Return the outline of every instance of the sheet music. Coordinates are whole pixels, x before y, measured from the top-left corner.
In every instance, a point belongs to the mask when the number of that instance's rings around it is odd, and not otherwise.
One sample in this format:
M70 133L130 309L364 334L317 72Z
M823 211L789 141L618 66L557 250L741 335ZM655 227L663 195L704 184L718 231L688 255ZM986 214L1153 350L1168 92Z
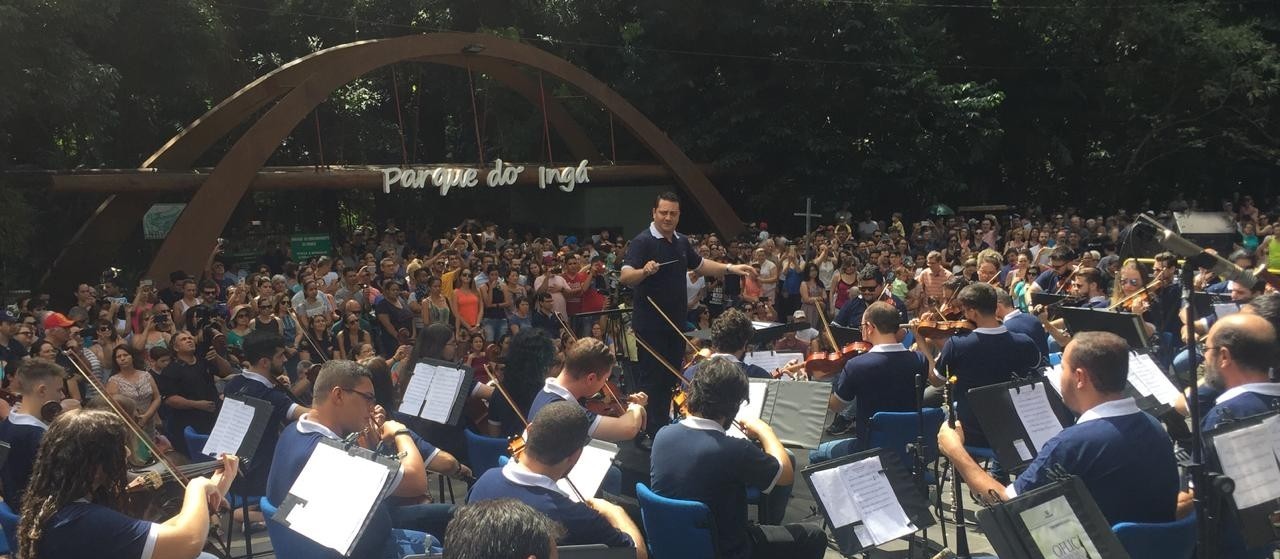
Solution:
M1149 355L1131 353L1129 359L1129 381L1142 396L1154 396L1159 403L1166 405L1172 405L1177 399L1180 393L1164 373Z
M590 498L598 493L600 487L619 450L617 445L603 441L593 439L583 450L581 457L572 470L566 476L581 493L584 498ZM577 496L565 479L557 480L557 485L564 494L574 501L578 501Z
M1021 460L1027 461L1032 459L1033 456L1025 441L1021 439L1014 439L1013 442L1014 447Z
M767 371L771 372L785 365L792 360L804 361L804 355L800 353L793 353L789 352L775 353L767 351L759 351L757 352L748 352L744 357L743 362L749 365L756 365Z
M759 330L779 326L782 324L774 322L752 321L752 325L754 330Z
M238 455L246 434L250 428L255 414L254 408L235 398L225 398L217 417L215 425L201 452L204 455L216 457L222 454Z
M464 381L465 371L455 368L419 363L414 367L414 371L400 408L401 412L415 415L429 421L444 424L448 423L460 388Z
M1279 422L1273 417L1256 425L1213 436L1214 444L1224 473L1235 481L1234 499L1238 509L1244 509L1280 498L1280 466L1277 462L1276 455Z
M415 368L407 386L401 403L398 409L400 413L417 417L421 412L432 377L421 373L431 365L418 364Z
M1065 497L1060 496L1020 512L1020 516L1042 556L1047 558L1062 559L1096 559L1102 557Z
M850 489L855 504L873 544L880 545L911 533L916 529L905 513L884 472L879 456L853 463L840 469L842 480Z
M766 398L769 383L765 382L749 382L749 400L741 404L735 419L742 420L748 418L754 418L758 419L762 417L763 406ZM735 424L731 424L725 433L731 436L744 439L749 438Z
M842 528L861 520L860 512L857 507L840 472L851 465L847 464L840 466L816 471L811 474L810 479L818 498L821 502L827 513L834 529ZM858 535L859 541L865 542L862 536Z
M1038 453L1047 441L1064 429L1051 407L1045 390L1039 384L1015 388L1010 388L1008 392L1018 416L1030 439L1031 443Z
M291 529L324 546L344 554L348 552L370 512L379 502L388 479L394 472L385 466L363 458L352 456L337 448L326 444L318 444L288 493L301 500L288 513L285 519ZM340 484L333 482L340 479Z
M1060 395L1062 394L1061 379L1062 368L1060 364L1044 368L1044 375L1056 392Z

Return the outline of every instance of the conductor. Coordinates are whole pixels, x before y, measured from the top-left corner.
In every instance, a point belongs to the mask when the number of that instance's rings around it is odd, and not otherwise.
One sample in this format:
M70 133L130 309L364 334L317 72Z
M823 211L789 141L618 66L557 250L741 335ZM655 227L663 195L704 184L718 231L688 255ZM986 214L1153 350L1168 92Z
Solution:
M685 342L667 323L662 315L679 320L687 314L686 271L695 270L702 276L722 277L727 274L756 276L757 271L748 264L726 264L705 259L697 253L686 236L675 232L680 216L680 200L673 192L664 192L655 199L650 227L631 240L626 252L620 278L622 283L633 288L635 305L632 324L635 334L649 344L669 363L677 367L681 364ZM672 389L677 381L651 354L641 350L638 365L638 389L649 395L647 407L647 430L650 435L669 422L669 409ZM659 309L655 309L650 299L658 304Z

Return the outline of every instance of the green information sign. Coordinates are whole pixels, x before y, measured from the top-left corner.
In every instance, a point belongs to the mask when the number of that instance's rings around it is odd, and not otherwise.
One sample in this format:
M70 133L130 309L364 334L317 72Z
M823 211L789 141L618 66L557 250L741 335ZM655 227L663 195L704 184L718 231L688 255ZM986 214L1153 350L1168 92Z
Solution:
M329 234L302 234L290 236L290 246L292 255L292 259L296 262L300 262L323 255L332 255L332 249L331 240Z

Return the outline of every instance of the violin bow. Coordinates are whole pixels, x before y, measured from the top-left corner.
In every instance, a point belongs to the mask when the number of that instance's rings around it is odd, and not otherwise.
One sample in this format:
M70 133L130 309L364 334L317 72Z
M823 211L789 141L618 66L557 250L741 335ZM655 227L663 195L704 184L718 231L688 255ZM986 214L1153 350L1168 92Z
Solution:
M639 345L648 352L673 375L676 376L680 383L688 389L689 383L671 364L640 337L637 334L636 340ZM745 434L746 431L740 422L734 419L733 424Z
M701 349L692 343L684 333L684 331L676 325L673 321L650 296L646 296L646 298L650 304L658 313L680 336L685 343L696 353Z
M126 426L143 444L184 489L186 488L188 479L164 454L159 452L153 440L142 429L133 418L126 414L116 401L108 394L104 385L81 365L79 358L72 350L62 350L78 373L100 394L111 410L124 422Z
M832 331L830 325L821 306L817 306L817 310L824 329L824 331L832 347L832 351L839 351L839 347L835 339Z
M562 317L558 311L553 311L553 315L554 315L561 326L570 336L575 342L578 340L578 337L573 331Z
M494 386L508 403L525 428L526 434L530 427L530 423L524 414L520 411L518 407L489 367L489 363L484 365L486 370L494 380ZM587 501L583 496L571 479L566 476L564 479L572 491L578 498L581 503L587 503Z

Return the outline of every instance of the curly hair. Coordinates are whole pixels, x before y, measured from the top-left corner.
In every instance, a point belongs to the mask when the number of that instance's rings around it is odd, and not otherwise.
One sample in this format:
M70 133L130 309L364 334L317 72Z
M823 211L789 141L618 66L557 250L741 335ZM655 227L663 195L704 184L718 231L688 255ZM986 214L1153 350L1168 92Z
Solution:
M717 356L703 362L699 367L691 383L688 406L692 412L703 418L718 421L725 425L735 417L741 404L749 398L748 378L737 363L727 358Z
M86 496L94 503L119 509L124 490L127 471L127 449L130 439L124 424L111 412L85 409L66 412L56 419L45 434L34 461L34 467L21 510L18 531L19 555L23 557L40 557L39 545L50 518L64 506ZM86 465L96 465L86 472Z
M505 365L503 386L510 394L512 398L523 410L527 410L533 399L544 384L544 380L556 357L556 350L552 341L543 330L536 328L525 328L517 332L512 339Z

